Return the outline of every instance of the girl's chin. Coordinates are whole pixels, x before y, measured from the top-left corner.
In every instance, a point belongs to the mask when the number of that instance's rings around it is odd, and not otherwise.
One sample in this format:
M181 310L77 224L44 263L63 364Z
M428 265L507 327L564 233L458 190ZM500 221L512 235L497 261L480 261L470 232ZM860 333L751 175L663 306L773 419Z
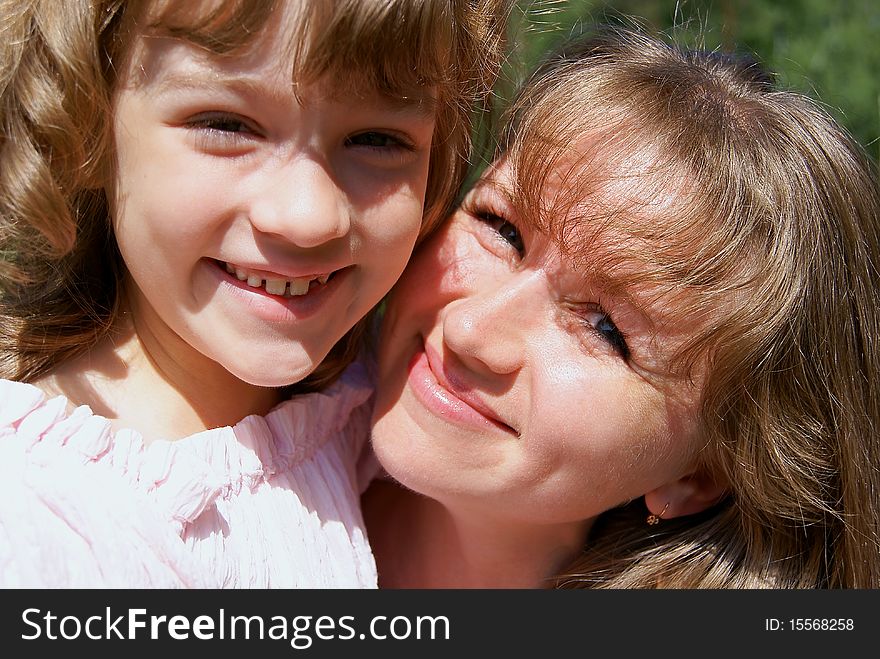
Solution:
M289 372L283 375L276 377L266 377L265 374L256 375L252 374L246 374L242 376L236 376L242 381L252 386L261 388L272 389L287 387L300 382L313 372L313 368L298 376L291 376Z
M262 388L279 388L286 387L301 381L310 375L320 364L309 361L305 363L299 362L285 365L275 361L270 364L260 365L250 364L245 368L226 368L232 375L246 384Z

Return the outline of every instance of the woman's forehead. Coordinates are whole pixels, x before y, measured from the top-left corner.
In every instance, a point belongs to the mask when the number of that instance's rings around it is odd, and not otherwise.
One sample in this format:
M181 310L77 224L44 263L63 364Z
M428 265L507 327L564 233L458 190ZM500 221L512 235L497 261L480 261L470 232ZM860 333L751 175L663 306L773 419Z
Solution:
M524 160L502 157L488 170L481 185L488 186L505 207L496 210L511 214L511 219L525 232L538 232L551 240L572 270L578 271L585 289L624 301L646 315L657 329L680 323L683 316L691 316L689 323L702 325L705 320L694 315L694 292L683 285L688 269L688 256L697 253L699 232L680 230L694 211L692 187L678 168L666 164L647 149L626 152L600 139L587 138L553 160L552 168L523 170Z
M534 149L520 148L502 157L488 170L486 179L515 211L521 221L553 237L571 257L577 259L580 253L604 246L620 251L652 249L651 242L675 238L662 231L663 226L686 215L693 195L688 177L681 166L663 157L649 145L623 144L599 130L585 134L566 148L553 153L536 153Z

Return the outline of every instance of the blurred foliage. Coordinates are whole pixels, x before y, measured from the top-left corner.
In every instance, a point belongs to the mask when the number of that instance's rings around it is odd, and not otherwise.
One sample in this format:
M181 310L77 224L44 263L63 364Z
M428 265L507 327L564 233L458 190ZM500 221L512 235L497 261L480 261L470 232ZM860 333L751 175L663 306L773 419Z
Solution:
M514 84L546 51L591 23L636 21L651 28L660 30L681 42L706 48L744 51L753 54L768 68L776 73L781 86L799 90L821 101L841 124L848 128L876 161L880 152L880 1L876 0L727 0L703 1L683 0L518 0L511 24L511 36L516 48L509 75Z

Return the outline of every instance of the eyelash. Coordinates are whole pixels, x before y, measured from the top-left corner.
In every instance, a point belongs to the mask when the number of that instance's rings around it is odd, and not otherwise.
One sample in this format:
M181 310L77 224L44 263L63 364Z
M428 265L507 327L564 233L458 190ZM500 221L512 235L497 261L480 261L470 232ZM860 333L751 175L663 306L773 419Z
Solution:
M524 256L526 250L522 235L517 227L500 215L490 210L484 209L476 208L470 211L479 220L491 226L498 235L501 240L517 251L520 258ZM506 232L502 230L505 225L510 229Z
M396 135L380 131L365 131L346 138L345 145L351 147L368 149L373 151L384 152L411 152L415 150L415 147L411 141L401 136ZM358 143L358 141L368 137L372 141L377 137L383 142L382 144L368 143Z
M610 346L613 351L624 360L629 360L630 353L625 334L618 328L599 302L598 304L589 304L585 311L579 312L583 325L595 336ZM474 208L470 212L479 220L491 226L503 241L515 249L521 258L525 253L525 246L521 235L516 226L498 214L486 209ZM506 235L503 229L505 225L514 231L515 237L510 237L510 231ZM588 316L595 315L601 316L594 322L590 322Z
M218 113L209 113L202 116L198 116L188 122L188 126L198 131L202 148L215 148L219 145L225 148L233 148L246 141L260 136L259 130L251 126L250 122L234 114ZM396 155L413 152L415 148L411 142L402 137L379 131L365 131L345 138L345 147L358 148L381 154Z
M614 351L619 356L625 361L629 359L630 353L625 334L617 327L610 315L604 309L600 303L588 305L586 311L580 313L583 320L583 324L594 334L609 345ZM588 316L597 314L600 318L594 322L590 322ZM605 323L605 331L599 328Z
M195 117L186 123L189 128L196 130L201 147L209 149L218 147L229 148L238 146L244 142L260 136L259 130L253 127L247 120L234 114L224 113L207 113Z

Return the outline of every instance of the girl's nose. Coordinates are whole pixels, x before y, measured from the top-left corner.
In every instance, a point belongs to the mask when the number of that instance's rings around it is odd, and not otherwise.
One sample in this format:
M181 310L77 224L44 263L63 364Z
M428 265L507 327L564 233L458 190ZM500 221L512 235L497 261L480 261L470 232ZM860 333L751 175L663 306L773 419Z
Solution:
M532 331L541 310L542 288L534 273L519 273L492 284L474 282L471 290L447 305L441 313L444 343L468 367L478 372L482 371L502 375L515 373L524 365L530 340L537 340Z
M249 210L251 224L261 233L277 235L300 247L314 247L347 235L351 227L350 208L347 199L330 171L322 163L306 158L299 158L273 171L266 173L264 185L259 186Z

